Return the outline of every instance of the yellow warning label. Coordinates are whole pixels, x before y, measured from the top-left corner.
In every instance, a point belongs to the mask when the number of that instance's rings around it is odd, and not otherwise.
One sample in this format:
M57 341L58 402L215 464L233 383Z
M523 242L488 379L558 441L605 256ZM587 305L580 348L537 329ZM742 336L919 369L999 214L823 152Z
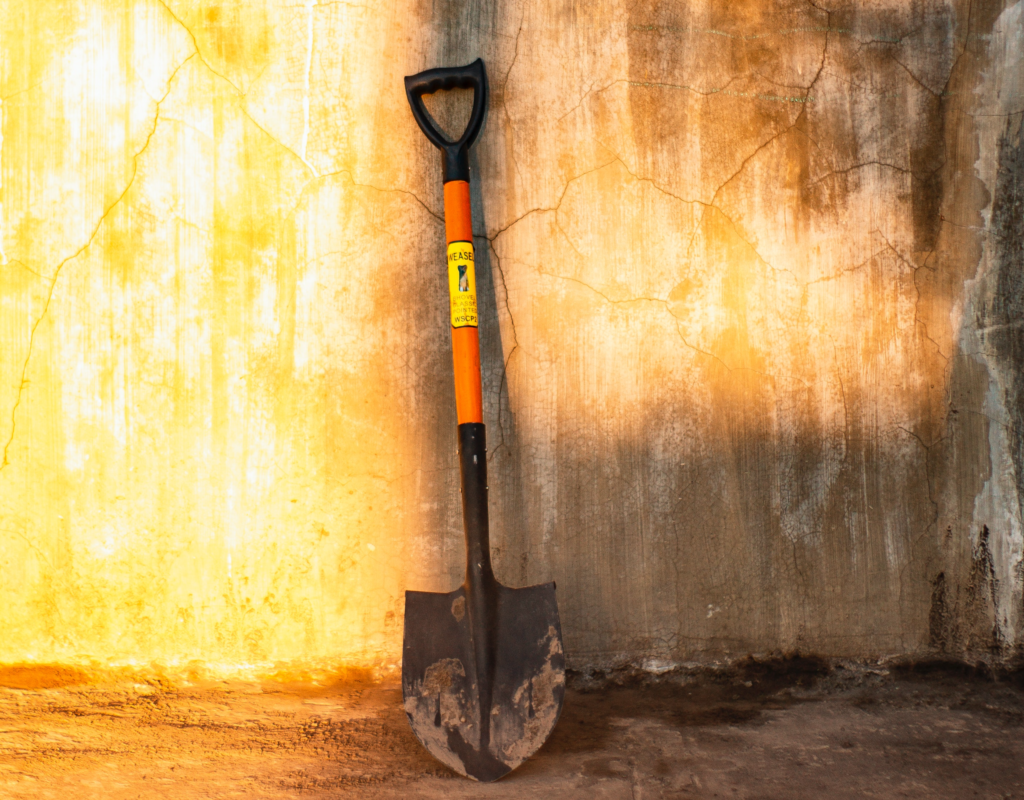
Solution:
M473 244L469 242L453 242L448 245L448 269L451 304L451 323L454 328L471 326L478 327L474 254Z

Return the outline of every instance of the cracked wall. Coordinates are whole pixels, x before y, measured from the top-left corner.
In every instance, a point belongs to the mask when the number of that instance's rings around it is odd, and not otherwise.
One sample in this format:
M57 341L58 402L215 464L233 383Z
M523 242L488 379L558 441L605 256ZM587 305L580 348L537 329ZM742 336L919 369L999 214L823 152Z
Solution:
M461 580L462 561L438 157L410 119L400 78L425 67L486 59L493 94L485 130L472 156L494 556L499 578L512 586L556 579L569 665L659 664L789 650L858 658L895 654L1012 657L1021 639L1024 440L1021 121L1024 110L1021 3L611 3L590 7L551 3L215 2L140 0L80 4L1 1L0 277L0 661L200 662L224 670L286 662L391 666L399 660L404 589L447 591Z

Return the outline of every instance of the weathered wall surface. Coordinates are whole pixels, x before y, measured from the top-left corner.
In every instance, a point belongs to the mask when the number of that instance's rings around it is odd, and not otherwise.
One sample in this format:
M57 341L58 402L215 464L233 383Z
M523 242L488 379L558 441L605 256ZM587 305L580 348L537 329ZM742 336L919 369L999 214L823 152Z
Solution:
M611 3L217 2L135 0L83 3L0 2L2 128L0 264L0 661L86 659L236 667L284 661L394 665L400 653L404 589L450 590L462 571L438 157L410 119L400 78L424 67L486 59L493 93L487 125L473 158L494 553L499 577L512 586L556 579L570 663L667 662L792 649L844 657L936 652L1011 657L1024 633L1021 513L1024 500L1024 149L1024 32L1021 3Z

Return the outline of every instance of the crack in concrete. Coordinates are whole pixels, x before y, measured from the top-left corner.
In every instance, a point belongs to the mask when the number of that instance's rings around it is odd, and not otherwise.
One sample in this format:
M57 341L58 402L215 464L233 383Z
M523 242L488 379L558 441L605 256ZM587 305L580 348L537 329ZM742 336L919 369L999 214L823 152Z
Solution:
M6 110L4 106L4 101L0 97L0 190L2 190L3 182L2 175L4 136L6 117ZM8 258L4 246L4 231L2 226L4 218L2 200L2 196L0 196L0 265L8 265Z
M16 536L22 540L29 549L33 551L42 563L46 565L49 574L63 588L63 596L59 593L45 593L43 601L63 625L65 621L57 601L60 596L67 598L76 596L75 588L69 583L62 570L57 569L51 560L44 552L25 532L12 528L3 528L0 532Z
M10 264L19 266L31 274L43 280L48 280L51 278L34 270L23 262L17 259L10 259L4 264Z
M574 106L556 120L560 122L579 109L591 94L598 95L619 84L626 84L630 86L661 88L669 88L683 90L708 98L717 95L729 96L750 97L758 99L784 99L772 96L747 93L728 92L728 87L738 80L741 76L733 76L721 87L706 90L684 84L677 84L666 82L637 81L626 78L616 79L596 90L591 86Z
M681 320L672 310L670 301L661 298L646 296L637 296L615 300L597 288L575 277L555 274L547 272L539 268L535 268L537 273L552 278L579 284L602 298L608 303L614 305L630 304L640 302L650 302L662 306L673 319L678 336L685 346L697 353L717 361L729 371L747 372L765 377L774 382L780 377L789 380L794 380L809 388L809 383L801 378L791 375L776 375L747 367L731 366L720 357L708 351L702 349L690 343L680 329Z
M965 22L966 31L964 37L962 47L951 65L949 74L943 87L942 94L943 98L949 96L949 87L956 73L956 69L962 57L966 51L971 34L971 24L973 13L974 0L969 0L967 18Z
M487 240L485 235L484 239L488 241L488 246L494 256L499 275L501 279L504 295L506 309L512 329L514 344L504 361L502 375L497 391L498 406L497 411L497 418L500 435L500 443L489 453L488 460L491 460L501 447L506 446L504 429L501 416L502 402L502 389L506 384L508 367L512 357L519 347L517 331L509 303L509 293L503 269L500 262L500 257L497 252L492 241Z
M926 452L930 452L931 448L945 440L948 439L948 436L943 436L936 439L930 443L925 443L919 434L896 423L894 427L906 433L917 441Z
M785 28L765 33L755 34L732 33L718 29L706 28L699 28L691 26L665 25L634 25L629 26L631 31L644 32L656 31L661 32L689 34L705 34L743 41L750 41L780 36L785 36L797 33L817 33L825 31L844 34L853 34L852 29L815 26L801 26L790 28ZM809 3L816 9L824 12L828 11L813 3Z
M946 225L964 230L972 231L983 234L989 236L1005 242L1005 237L1002 237L993 231L988 227L983 225L967 225L955 222L941 214L938 217L941 224Z
M39 81L30 85L6 95L0 96L0 103L7 102L15 97L19 96L39 87L43 85L48 79L44 78Z
M800 111L793 123L784 130L778 133L762 144L741 163L734 174L724 181L716 190L708 204L712 207L719 193L744 170L746 166L760 151L779 138L795 128L806 113L806 106ZM827 21L821 58L818 70L810 83L804 91L804 97L809 98L810 94L823 72L825 65L828 51L829 35L831 31L831 11L826 11ZM822 10L810 0L812 7Z
M513 58L505 75L502 87L502 106L509 129L510 141L510 153L513 166L521 183L523 179L515 154L515 140L514 123L508 107L507 96L510 76L518 58L519 44L525 18L525 8L524 6L515 40Z
M332 6L339 6L358 9L365 10L371 7L372 5L347 2L343 0L328 0L324 2L320 0L316 0L315 2L305 4L314 8L324 8ZM306 7L305 5L300 7Z
M914 82L931 95L936 98L941 98L942 94L933 89L926 84L907 66L893 55L889 53L889 58L906 72Z
M191 39L194 49L194 54L210 73L228 84L242 101L239 106L242 113L262 132L272 141L296 158L315 178L320 176L319 172L308 162L304 156L279 140L264 127L251 113L247 107L246 101L248 90L244 91L228 77L217 71L203 55L195 35L171 9L164 0L156 0L181 27Z
M698 232L702 225L708 208L717 208L715 202L722 190L743 172L749 162L755 158L761 151L780 138L795 129L805 117L808 105L804 104L794 121L782 131L777 132L762 143L742 161L733 174L720 184L712 195L700 217L688 244L686 252L688 258L692 253L693 245ZM812 0L808 0L811 6L827 14L827 22L821 58L818 70L811 82L807 86L804 95L806 99L810 94L823 72L828 52L829 33L831 29L831 12L820 8ZM813 142L808 135L809 140Z
M306 5L308 18L307 23L307 45L304 69L303 104L303 130L300 149L300 156L305 163L306 158L310 125L310 100L309 96L313 61L314 41L314 22L315 8L317 4L316 0L307 0Z
M211 72L219 77L233 87L239 94L243 94L240 88L229 79L216 71L203 56L197 40L194 34L166 3L165 0L156 0L172 18L185 32L189 36L194 48L194 53L199 59Z
M1006 113L992 114L973 114L962 111L958 112L974 119L985 118L1007 118L1017 116L1024 114L1024 108L1018 110Z
M914 175L915 173L910 169L886 162L875 160L860 162L842 169L831 170L810 183L809 186L814 186L832 177L839 175L844 175L854 171L862 169L869 166L877 166L887 168L900 173Z
M560 280L570 281L585 287L593 292L597 294L610 304L619 305L640 302L650 302L660 304L666 306L671 314L670 301L660 298L641 295L620 299L614 299L595 287L577 278L544 271L538 268L536 270L539 274Z
M628 81L629 86L663 88L670 88L684 90L707 96L722 95L732 97L747 98L767 101L797 103L814 103L815 99L809 96L800 97L781 95L775 95L752 92L739 92L731 91L726 88L711 90L705 92L688 85L662 82L638 81ZM730 79L730 83L736 78Z
M922 328L924 337L935 346L937 353L948 365L950 358L942 350L938 342L931 337L926 323L920 319L918 311L922 296L922 292L917 282L918 273L922 269L933 271L935 270L926 264L935 252L929 252L922 265L915 265L898 250L879 229L874 230L885 244L887 249L912 273L917 297L914 304L914 323Z
M654 179L641 176L634 173L621 157L616 154L611 160L578 174L569 179L564 186L558 200L553 206L539 207L528 210L489 236L483 237L488 240L498 262L499 270L504 285L505 279L495 244L498 238L520 222L533 214L554 212L556 216L556 226L569 245L580 257L584 258L560 224L557 214L571 185L586 176L618 162L633 179L639 182L649 183L654 189L680 202L700 205L706 209L713 208L729 222L738 236L751 250L759 262L774 272L784 272L795 278L791 270L776 267L761 256L756 247L739 231L737 223L722 208L698 199L684 198L659 185ZM631 302L648 301L663 304L674 319L678 335L685 346L695 352L718 361L729 371L746 371L764 376L774 381L777 377L771 374L745 367L732 367L719 357L690 343L679 328L680 321L672 311L669 301L658 298L646 297L638 297L621 300L614 300L593 287L575 278L537 271L555 278L574 281L599 294L607 301L614 304ZM797 376L781 376L801 383L805 386L810 386L807 382ZM508 363L506 359L502 382L504 382ZM509 359L518 346L518 338L517 343L509 355ZM508 296L506 288L506 307L508 310ZM614 150L602 144L604 147L614 154ZM814 87L813 80L807 91ZM780 132L775 138L781 135L785 132ZM510 321L512 317L509 309Z
M904 256L891 243L880 229L876 228L870 232L881 238L885 245L882 249L875 251L866 259L851 267L844 269L837 273L812 280L805 283L804 288L809 286L838 279L862 268L886 251L891 251L896 258L912 272L922 268L931 269L926 267L916 267Z
M773 272L780 272L788 274L795 280L795 275L788 269L774 266L763 257L752 242L745 237L738 224L726 211L719 206L696 199L687 198L677 195L658 183L654 179L639 175L633 172L621 158L617 156L619 162L631 177L640 182L648 183L656 190L667 196L685 204L701 205L705 209L714 209L727 221L738 238L746 244L759 262ZM700 219L694 231L699 229Z
M161 119L166 123L170 123L182 126L184 128L192 131L201 137L208 140L213 141L214 137L209 133L183 120L174 117L162 116Z
M788 84L779 82L757 70L752 70L752 74L756 76L767 83L779 88L788 89L803 90L805 87L801 84ZM848 81L849 82L852 86L852 81Z
M895 38L876 36L873 38L865 40L858 40L858 51L866 47L874 45L886 46L891 45L898 45L902 44L904 40L915 35L923 29L922 25L910 30L895 36Z
M872 261L885 251L886 247L872 253L867 258L851 267L841 270L837 273L828 275L806 282L803 287L805 289L810 286L839 279L845 276L861 269Z
M394 193L407 195L411 197L431 216L440 224L444 224L444 217L433 210L413 191L394 187L383 187L368 183L359 183L350 169L344 169L321 174L304 184L295 205L285 218L289 219L301 203L308 189L318 182L332 177L347 176L351 185L361 188L365 188L384 193Z
M617 157L576 175L569 179L564 186L556 204L550 207L544 206L531 209L518 216L506 225L499 229L489 236L485 234L484 238L493 244L504 233L528 217L536 213L558 211L570 186L578 180L611 164L621 160Z
M926 323L919 317L919 307L922 297L922 293L918 281L918 273L922 269L934 272L934 269L927 266L927 262L933 255L934 251L928 253L924 261L920 266L916 266L904 257L883 235L882 237L887 246L902 263L912 271L915 290L917 296L914 303L914 322L921 327L924 337L934 345L937 353L948 365L951 358L943 352L938 342L931 336Z
M174 68L167 80L167 89L164 95L155 103L156 107L152 126L141 149L134 154L132 160L132 173L123 190L118 196L103 212L86 241L81 247L58 264L49 278L50 283L42 311L31 327L26 357L22 367L17 394L11 412L11 432L4 446L0 472L9 465L9 449L15 437L17 412L22 400L24 387L28 382L26 376L34 348L36 332L48 312L55 288L64 266L76 258L89 248L109 215L128 194L138 174L138 161L148 147L158 127L160 120L160 106L171 93L173 82L178 73L197 53L192 53Z
M990 415L975 409L965 408L957 409L967 414L971 414L985 418L990 423L1002 428L1008 432L1013 431L1015 427L1014 423L1001 420L995 418ZM968 352L967 355L974 355L975 353Z
M580 179L615 163L619 163L627 173L638 182L650 184L657 191L682 203L702 206L706 210L711 208L718 212L727 221L738 238L746 244L759 262L773 272L779 272L788 274L795 279L791 270L773 265L762 256L754 244L745 237L734 219L720 207L696 198L688 198L678 195L661 185L654 179L640 175L632 171L628 164L611 148L599 142L603 147L615 156L608 161L574 176L567 181L555 205L547 207L538 207L525 212L487 238L493 243L501 235L530 215L542 212L559 212L570 185ZM582 258L584 257L565 232L556 216L556 226L563 235L571 248ZM699 229L700 219L694 231Z
M924 468L926 481L928 489L928 500L933 510L932 518L923 531L912 541L912 547L916 547L923 538L928 535L930 531L938 529L940 513L940 507L935 495L934 480L931 459L931 448L946 440L948 436L941 437L928 444L915 432L897 424L893 426L914 438L925 451ZM907 556L906 562L900 570L899 577L901 598L905 584L905 572L913 563L912 553Z
M835 339L830 333L826 333L832 344L833 348L833 355L836 372L836 377L839 384L841 397L843 405L844 419L843 432L844 446L844 460L850 446L850 421L849 412L845 387L842 377L842 371L838 356L838 348Z

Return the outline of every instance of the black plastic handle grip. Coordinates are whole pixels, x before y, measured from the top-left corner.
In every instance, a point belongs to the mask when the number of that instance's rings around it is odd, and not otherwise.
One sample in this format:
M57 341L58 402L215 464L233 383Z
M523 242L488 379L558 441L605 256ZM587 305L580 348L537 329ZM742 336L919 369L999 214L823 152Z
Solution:
M461 67L431 69L405 78L406 94L416 121L428 140L442 152L444 183L456 180L469 181L468 151L481 130L486 110L488 89L484 61L479 58L471 64ZM454 142L448 140L433 124L423 104L422 95L456 88L474 89L473 107L467 127L460 139Z

